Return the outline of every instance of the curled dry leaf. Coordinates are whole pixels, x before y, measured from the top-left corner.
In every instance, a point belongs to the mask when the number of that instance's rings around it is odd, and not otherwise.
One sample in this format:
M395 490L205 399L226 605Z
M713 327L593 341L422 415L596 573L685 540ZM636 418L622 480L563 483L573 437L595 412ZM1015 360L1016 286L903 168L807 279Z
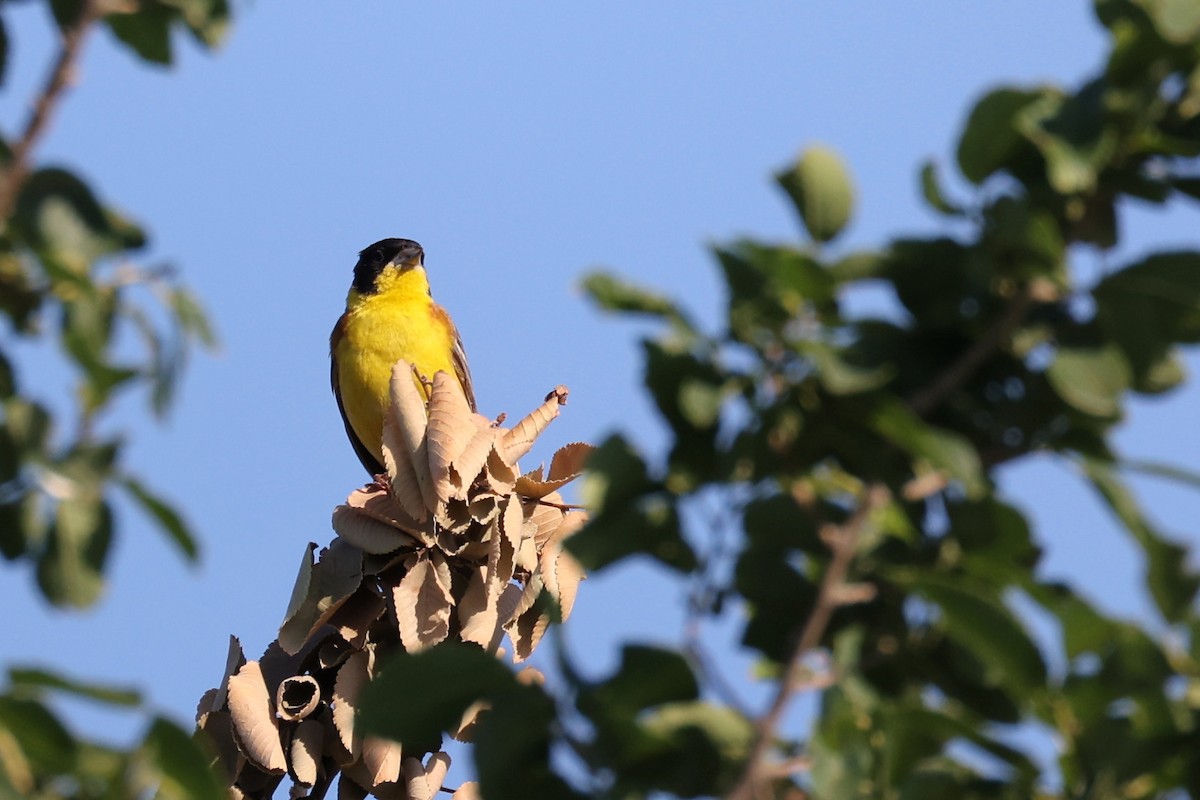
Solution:
M316 679L308 675L288 677L279 684L276 694L276 713L280 719L290 722L295 722L305 719L318 707L321 697L321 689Z
M432 800L439 791L450 763L449 756L443 752L437 752L430 756L427 764L423 765L419 759L412 757L405 757L403 767L403 775L407 790L407 800Z
M207 713L197 722L197 728L207 740L216 756L215 765L231 784L246 763L246 758L236 744L231 716L226 710L215 710Z
M355 722L357 714L357 702L363 687L370 680L371 655L370 651L362 651L350 657L338 671L332 696L331 709L332 720L343 747L351 754L352 758L357 759L361 752L361 741L355 732Z
M427 432L429 465L437 497L443 502L451 498L454 487L450 480L451 467L464 451L471 440L480 429L488 427L485 420L472 412L456 380L444 372L438 372L435 376L428 409L428 428Z
M568 394L566 387L558 386L548 394L543 403L511 429L505 431L500 440L501 455L507 463L514 464L530 450L534 442L551 422L559 415L561 406L565 405Z
M535 608L529 610L515 619L505 628L514 647L513 658L514 663L520 663L528 659L540 642L549 625L550 619L549 615Z
M385 613L387 605L384 599L379 596L377 588L363 586L346 601L328 621L330 625L335 627L340 637L340 643L344 644L347 650L360 650L363 646L371 626ZM322 662L322 668L330 668L336 664Z
M272 774L283 774L287 765L274 714L272 713L270 696L257 661L248 661L228 681L228 701L233 729L245 755L259 768Z
M429 464L427 437L426 433L428 423L426 400L414 381L415 371L406 361L400 360L394 365L391 376L389 413L385 417L384 447L385 458L390 451L396 461L406 460L411 468L411 477L417 484L425 512L431 512L438 506ZM389 475L393 480L393 493L397 492L398 488L389 466ZM389 422L394 426L394 436L388 437ZM426 514L413 514L419 520L426 519Z
M452 794L451 800L481 800L481 796L479 793L478 783L473 781L461 784L457 790Z
M290 772L298 784L310 787L314 785L320 776L321 760L324 736L324 727L318 720L306 719L297 726L290 748Z
M452 462L448 476L452 496L459 499L467 499L468 491L486 464L497 438L497 430L490 427L477 428L461 454Z
M363 551L336 537L329 547L322 550L320 560L314 564L312 558L313 544L307 550L293 593L288 613L280 629L278 641L281 647L290 654L298 653L315 631L322 626L359 587L363 578L362 563Z

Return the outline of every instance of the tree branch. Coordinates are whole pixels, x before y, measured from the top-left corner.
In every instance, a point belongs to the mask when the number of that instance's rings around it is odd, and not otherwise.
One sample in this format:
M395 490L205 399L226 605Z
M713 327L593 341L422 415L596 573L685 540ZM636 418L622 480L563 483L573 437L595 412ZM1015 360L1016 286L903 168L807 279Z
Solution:
M996 349L1002 346L1017 329L1035 298L1035 292L1028 288L1023 288L1012 299L1009 305L997 322L926 386L911 396L908 402L910 408L920 416L925 416L934 410L970 377Z
M86 35L95 22L102 14L101 0L84 0L77 21L64 31L58 55L31 109L21 134L11 147L11 160L0 176L0 223L6 227L15 207L17 197L30 173L32 152L47 130L50 121L67 87L71 84Z
M816 603L808 617L768 710L758 721L755 740L739 780L726 796L727 800L755 800L763 781L769 779L773 773L767 759L782 719L800 683L804 668L803 663L808 654L817 648L827 629L836 608L848 602L847 576L856 551L861 532L872 512L885 502L889 496L888 490L880 484L871 484L853 515L842 525L830 528L824 538L831 550L831 560L822 578Z

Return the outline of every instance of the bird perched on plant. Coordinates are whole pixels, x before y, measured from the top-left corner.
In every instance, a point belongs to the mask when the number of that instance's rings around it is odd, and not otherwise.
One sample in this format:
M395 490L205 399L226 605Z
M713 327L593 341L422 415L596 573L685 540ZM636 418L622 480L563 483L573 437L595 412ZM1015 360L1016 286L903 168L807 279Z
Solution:
M447 312L433 301L423 261L424 250L416 241L389 237L362 250L354 271L345 309L331 333L331 384L349 438L363 466L373 475L384 473L381 443L383 423L389 403L389 385L393 366L400 358L410 362L416 371L415 379L428 400L429 382L439 370L455 376L472 411L476 409L473 387L460 336Z

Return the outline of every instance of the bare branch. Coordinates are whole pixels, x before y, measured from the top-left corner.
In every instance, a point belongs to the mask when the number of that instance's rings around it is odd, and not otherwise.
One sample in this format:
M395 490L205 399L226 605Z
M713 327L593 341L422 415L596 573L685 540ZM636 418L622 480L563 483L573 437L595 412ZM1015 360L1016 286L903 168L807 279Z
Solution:
M755 800L759 795L760 783L771 778L772 770L767 758L783 716L801 684L805 658L820 644L836 608L846 603L847 576L856 551L861 532L873 511L887 501L890 492L879 483L869 486L853 515L843 524L830 529L825 539L831 550L831 560L822 578L816 602L805 623L768 711L758 720L755 741L738 782L726 796L727 800Z
M11 147L11 161L0 176L0 220L6 225L14 210L16 199L30 172L32 152L48 128L49 123L67 87L73 82L75 67L78 62L86 35L103 12L101 0L85 0L77 20L64 32L58 54L42 88L34 102L21 134Z
M951 394L971 377L993 352L1004 345L1023 320L1027 311L1035 298L1035 292L1023 287L1012 299L1008 307L996 323L989 329L931 382L910 397L908 404L918 415L925 416L934 410Z

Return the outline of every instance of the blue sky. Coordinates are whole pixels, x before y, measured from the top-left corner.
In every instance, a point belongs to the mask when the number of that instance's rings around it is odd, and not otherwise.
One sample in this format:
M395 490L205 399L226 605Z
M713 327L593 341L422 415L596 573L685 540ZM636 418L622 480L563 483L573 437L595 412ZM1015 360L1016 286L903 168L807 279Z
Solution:
M79 78L39 156L77 169L107 200L144 222L154 237L150 259L174 262L210 308L224 344L219 355L195 359L170 420L157 426L132 397L108 423L131 434L129 464L182 507L204 541L203 565L189 570L134 511L122 507L110 592L97 609L83 614L48 611L32 596L26 571L0 566L9 619L0 642L0 663L38 662L81 675L142 685L156 706L186 721L200 693L220 678L227 635L237 633L252 656L274 637L306 542L329 540L329 511L363 480L328 389L327 335L340 311L358 249L388 235L423 243L435 295L455 315L470 357L482 412L522 415L559 382L572 388L571 402L544 442L596 441L618 428L653 453L665 439L640 388L636 327L593 311L576 288L583 272L600 264L680 297L703 319L716 320L723 300L706 244L741 236L794 240L798 225L768 177L807 144L823 141L843 154L860 188L856 217L836 249L877 246L896 234L936 231L943 223L920 206L916 176L920 161L933 156L951 177L953 144L970 102L995 83L1075 82L1096 69L1105 45L1085 2L927 0L919 4L617 2L600 4L336 4L307 1L240 4L229 44L211 58L180 37L172 70L144 68L103 34L90 41ZM1044 460L1002 474L1009 496L1033 515L1048 549L1044 572L1077 580L1105 608L1146 618L1138 556L1076 477ZM634 565L584 583L567 637L593 670L612 664L618 641L678 641L682 601L678 587L652 566ZM1194 388L1138 405L1117 438L1127 455L1198 465ZM49 23L38 3L4 6L14 44L9 85L0 97L0 123L11 132L53 52ZM1195 245L1196 209L1164 213L1134 207L1116 255L1080 254L1086 270L1159 247ZM1139 480L1145 504L1168 531L1187 536L1200 499L1189 491ZM27 382L50 398L67 391L61 372L27 364ZM133 728L87 712L81 724L121 732ZM746 681L744 661L730 659L731 680Z

